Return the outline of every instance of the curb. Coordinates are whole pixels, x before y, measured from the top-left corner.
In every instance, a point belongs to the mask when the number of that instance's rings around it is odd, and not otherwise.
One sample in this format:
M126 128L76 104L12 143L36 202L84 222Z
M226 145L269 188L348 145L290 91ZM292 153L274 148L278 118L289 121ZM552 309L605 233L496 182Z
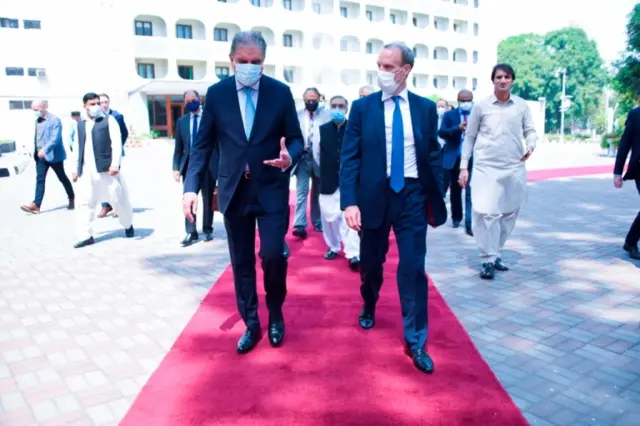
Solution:
M27 167L29 163L29 158L26 158L26 156L18 156L15 163L7 166L0 167L0 178L14 176L19 174L23 172Z

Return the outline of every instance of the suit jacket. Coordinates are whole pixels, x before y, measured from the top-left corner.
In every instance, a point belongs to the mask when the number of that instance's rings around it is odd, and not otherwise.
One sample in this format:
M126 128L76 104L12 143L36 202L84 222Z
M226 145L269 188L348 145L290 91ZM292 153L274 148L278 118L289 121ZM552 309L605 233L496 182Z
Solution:
M626 173L623 180L633 180L640 179L640 106L629 112L626 122L624 132L619 145L614 168L614 174L619 175L623 174L625 162L631 150L631 155Z
M189 162L189 157L191 149L191 114L187 113L176 121L173 161L173 170L178 171L183 178L185 178ZM208 172L212 174L214 180L217 179L217 173L219 157L219 152L216 148L211 156L208 167ZM200 112L199 120L203 116Z
M116 110L110 109L109 114L113 116L116 120L119 126L121 134L122 143L123 145L125 144L129 134L127 127L124 120L124 116Z
M299 160L303 149L303 142L293 96L288 86L270 77L264 75L260 78L258 101L251 134L246 137L239 103L235 77L229 77L209 87L196 142L191 147L185 185L185 192L198 192L207 167L215 150L219 148L218 177L218 193L220 210L224 215L244 173L244 165L248 164L258 201L266 213L288 212L290 173L265 164L265 160L279 158L281 137L285 137L287 148L294 164Z
M44 158L47 162L52 163L63 161L66 159L66 152L64 146L62 134L62 124L60 119L56 116L48 112L44 121L44 125L41 138L42 148L45 154ZM34 128L35 128L34 143L34 156L37 155L38 150L37 145L37 119Z
M442 151L442 158L443 168L449 170L454 169L458 156L459 158L462 142L462 132L459 127L461 123L460 112L459 108L454 109L446 112L443 116L438 134L445 142Z
M331 115L329 110L323 107L318 107L318 108L315 114L314 123L314 131L315 133L319 132L319 127L324 124L331 121ZM307 146L307 140L308 128L306 128L306 109L302 108L297 113L300 124L303 141L303 149ZM318 163L314 161L314 174L318 177L320 172ZM295 163L291 169L291 175L294 175L297 167L299 163ZM311 151L310 154L310 159L312 158Z
M356 205L360 208L362 225L366 228L376 228L383 222L385 212L379 205L384 205L388 184L384 105L381 91L353 102L346 129L341 152L340 193L342 209ZM427 200L427 213L431 226L436 227L446 222L447 212L443 196L443 174L440 144L437 138L437 117L436 103L408 91L408 97L412 122L419 180Z

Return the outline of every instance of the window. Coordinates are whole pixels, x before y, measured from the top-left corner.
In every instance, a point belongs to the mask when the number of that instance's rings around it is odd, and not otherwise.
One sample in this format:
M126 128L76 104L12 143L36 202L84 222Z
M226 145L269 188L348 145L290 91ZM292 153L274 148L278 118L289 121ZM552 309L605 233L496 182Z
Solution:
M479 26L476 22L474 25L474 36L478 36L479 34Z
M457 32L458 32L460 28L459 24L455 23L454 22L453 27L454 31Z
M10 100L9 103L9 109L12 110L17 110L30 109L31 107L32 101L28 100Z
M152 36L152 23L147 21L135 21L135 35L140 36Z
M346 19L348 16L348 12L347 7L342 6L341 8L340 6L340 12L341 16L345 17Z
M228 40L228 30L224 28L214 28L214 41L227 42Z
M154 64L142 63L138 63L137 66L137 72L140 77L150 79L154 79L155 77L155 66Z
M476 90L477 88L477 78L473 78L472 81L472 90Z
M190 25L177 24L176 27L176 37L182 39L192 39L192 26Z
M367 10L366 13L366 19L370 21L373 21L373 12L369 10Z
M20 67L6 67L5 70L5 74L8 76L24 76L24 68Z
M417 54L417 48L414 46L412 49L413 52L415 57L419 56Z
M283 0L283 7L288 10L292 10L292 0Z
M257 7L260 7L261 5L261 1L259 0L250 0L251 4Z
M289 83L293 83L294 81L294 69L292 68L285 68L283 74L285 81Z
M434 88L438 88L439 87L438 82L439 84L439 80L438 78L434 78L433 80L433 84Z
M474 0L474 8L478 8L479 6L479 0Z
M318 14L321 14L321 5L317 3L314 3L313 6L313 11Z
M193 66L187 66L181 65L179 66L178 67L178 73L181 78L187 80L193 80L194 78Z
M228 3L227 2L227 0L218 0L218 2Z
M4 18L0 18L0 28L13 28L15 29L19 28L19 23L17 19Z
M284 34L283 37L283 43L284 47L293 47L293 39L291 34Z
M397 23L396 22L396 15L393 13L390 14L390 19L393 24Z
M416 17L413 17L412 19L413 25L417 27L418 25L418 21Z
M41 28L41 21L37 20L23 20L23 25L24 29L36 29L40 30Z
M366 45L366 53L368 54L372 54L373 52L373 46L372 42L367 42Z
M473 53L473 62L474 64L478 63L478 53L479 52L475 51Z
M38 68L28 68L28 76L35 77L33 76L37 76L38 72Z
M215 73L218 78L221 79L228 77L230 73L229 67L215 67Z
M348 50L348 45L347 40L343 39L342 39L340 43L340 48L342 52L347 52Z
M372 74L367 74L367 84L372 85L374 80L374 78Z

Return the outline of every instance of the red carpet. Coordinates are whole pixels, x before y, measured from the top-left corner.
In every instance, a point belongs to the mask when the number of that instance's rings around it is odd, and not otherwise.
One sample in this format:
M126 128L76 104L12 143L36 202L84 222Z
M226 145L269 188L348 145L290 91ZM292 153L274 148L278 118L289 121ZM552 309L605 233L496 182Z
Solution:
M602 165L578 167L551 169L547 169L528 171L528 181L535 181L556 178L571 177L575 177L598 174L607 174L605 173L613 174L613 164L608 165Z
M378 307L376 327L368 332L359 328L357 319L361 306L358 274L349 271L344 257L330 262L322 258L326 248L321 235L313 232L305 242L289 239L292 255L288 277L288 295L284 310L288 334L282 348L272 349L265 336L254 351L244 356L235 354L235 345L244 328L236 309L231 270L227 269L207 296L172 348L143 389L122 422L122 426L231 425L235 426L380 425L527 425L526 421L471 342L468 335L432 284L429 291L429 330L428 349L435 361L435 374L426 375L417 371L402 350L402 322L395 278L398 257L394 241L387 257L385 284ZM261 319L265 328L267 316L261 291Z

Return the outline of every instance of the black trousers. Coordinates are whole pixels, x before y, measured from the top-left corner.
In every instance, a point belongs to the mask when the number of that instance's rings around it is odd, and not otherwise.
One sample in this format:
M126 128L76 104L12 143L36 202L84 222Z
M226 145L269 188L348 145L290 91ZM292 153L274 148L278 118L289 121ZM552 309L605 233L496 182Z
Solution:
M637 245L640 240L640 210L630 228L625 240L625 242L633 247ZM634 180L639 193L640 195L640 178Z
M212 205L213 193L215 189L215 181L208 168L205 173L205 178L203 184L202 182L200 193L202 194L203 206L203 232L208 233L206 232L213 233L213 222L214 214ZM197 219L194 214L194 221L193 223L185 218L185 229L187 233L197 233ZM183 177L183 184L184 182L184 175Z
M276 321L282 319L282 308L286 295L286 279L288 263L284 255L284 238L288 225L288 206L283 206L283 211L276 213L266 213L257 199L255 184L249 179L242 178L224 216L225 227L227 234L238 310L248 329L259 330L258 302L256 276L255 240L257 223L260 240L260 248L259 255L263 272L263 282L266 295L266 303L271 320Z
M51 163L46 161L44 158L40 158L36 155L34 156L36 163L36 183L34 203L36 206L40 207L44 198L46 178L49 168L51 168L55 173L58 179L62 184L69 200L73 200L75 197L74 191L71 183L64 170L64 162L62 161Z

